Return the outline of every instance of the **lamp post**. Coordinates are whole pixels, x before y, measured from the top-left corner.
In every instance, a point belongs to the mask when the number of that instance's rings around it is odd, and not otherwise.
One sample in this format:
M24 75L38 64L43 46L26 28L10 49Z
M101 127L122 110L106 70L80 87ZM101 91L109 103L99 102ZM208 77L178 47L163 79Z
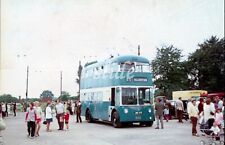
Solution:
M26 74L26 95L25 93L26 99L25 98L26 108L28 104L27 105L28 101L28 89L29 75L29 65L27 65ZM17 58L25 58L28 56L25 54L19 54L18 53Z
M29 73L29 66L27 66L27 71L26 84L26 107L29 105L27 104L28 102L28 87Z
M60 96L62 96L62 71L60 71Z
M79 98L78 98L80 101L80 88L81 74L81 70L82 66L81 65L81 61L79 61L79 70L78 75L79 79L78 77L79 81L79 85L78 83L79 87Z

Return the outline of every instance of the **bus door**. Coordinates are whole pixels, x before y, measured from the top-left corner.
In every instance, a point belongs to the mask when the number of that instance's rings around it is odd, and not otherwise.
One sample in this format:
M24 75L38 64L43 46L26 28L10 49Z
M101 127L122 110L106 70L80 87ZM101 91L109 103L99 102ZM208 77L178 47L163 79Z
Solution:
M108 118L109 116L108 121L111 121L111 116L112 110L116 107L114 106L119 106L120 104L120 88L118 87L114 88L111 88L111 92L110 105L108 111Z
M111 121L111 113L114 108L115 104L115 88L111 88L111 91L110 89L111 93L110 96L111 94L110 98L110 102L108 110L108 121Z
M115 88L111 88L111 106L115 106Z

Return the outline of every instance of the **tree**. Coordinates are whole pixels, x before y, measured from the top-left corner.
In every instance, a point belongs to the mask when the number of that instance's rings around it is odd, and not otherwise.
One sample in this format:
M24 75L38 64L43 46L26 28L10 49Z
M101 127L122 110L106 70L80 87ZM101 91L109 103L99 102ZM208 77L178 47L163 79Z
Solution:
M70 100L70 94L68 92L64 91L62 91L62 95L58 98L62 101L66 101Z
M168 46L164 46L159 49L158 47L157 49L157 53L156 57L152 62L153 76L155 81L154 82L158 89L159 94L157 95L164 95L168 97L169 98L171 98L172 94L172 91L178 90L182 90L187 88L187 76L185 72L185 68L184 66L185 62L181 62L182 55L180 49L176 48L172 45Z
M42 100L39 98L27 98L28 103L29 102L33 102L37 101L40 102ZM21 99L21 102L26 102L26 99L22 98L24 99Z
M4 95L0 95L0 102L5 102L9 103L14 102L19 102L19 99L15 97L14 97L10 94L2 94Z
M188 60L187 67L189 75L190 85L193 88L206 90L210 92L214 92L225 91L225 55L224 38L222 39L217 38L216 36L212 36L211 38L198 45L199 48L193 53L189 55Z
M77 74L76 83L78 84L79 88L78 94L78 98L80 98L80 87L81 75L83 67L82 66L80 60L79 63Z
M75 100L75 101L79 100L79 97L77 96L72 96L71 95L70 100Z
M45 100L52 100L54 98L54 94L49 90L44 90L40 95L40 99Z
M30 102L41 101L40 98L28 98L28 102Z

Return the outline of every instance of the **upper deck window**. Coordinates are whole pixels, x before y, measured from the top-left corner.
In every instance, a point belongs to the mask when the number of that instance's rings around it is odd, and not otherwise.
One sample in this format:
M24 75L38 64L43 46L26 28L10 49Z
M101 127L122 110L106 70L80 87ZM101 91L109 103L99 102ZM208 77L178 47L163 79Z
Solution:
M150 72L150 65L147 63L130 62L124 62L120 64L120 71L124 71L139 72Z
M124 62L120 64L120 71L134 71L135 67L135 64L132 62Z
M150 65L147 63L136 63L135 68L135 72L150 72Z

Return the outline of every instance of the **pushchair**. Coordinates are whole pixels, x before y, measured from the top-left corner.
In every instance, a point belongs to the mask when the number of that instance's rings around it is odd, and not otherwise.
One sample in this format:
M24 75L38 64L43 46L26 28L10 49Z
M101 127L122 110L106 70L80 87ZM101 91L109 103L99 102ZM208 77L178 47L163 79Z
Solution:
M224 144L224 126L221 126L220 131L216 136L212 130L210 130L210 127L208 122L207 122L202 121L202 123L200 125L200 132L202 132L202 136L206 136L207 140L208 139L207 141L203 141L202 139L201 144L206 145L206 144L213 145L220 145Z

